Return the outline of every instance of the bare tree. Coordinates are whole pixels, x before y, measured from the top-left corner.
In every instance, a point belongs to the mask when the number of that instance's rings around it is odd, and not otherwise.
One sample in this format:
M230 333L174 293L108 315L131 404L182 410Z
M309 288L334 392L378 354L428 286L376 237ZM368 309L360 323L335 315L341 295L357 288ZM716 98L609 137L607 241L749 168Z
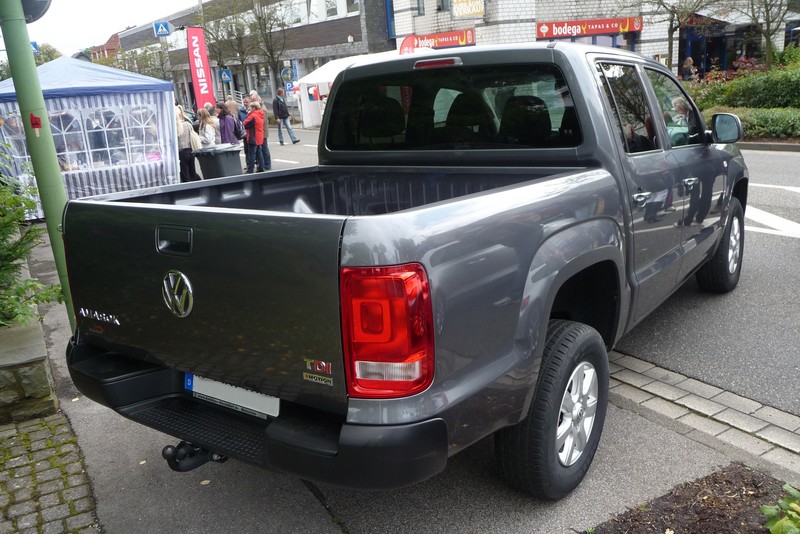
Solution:
M171 73L169 68L168 54L158 45L152 45L132 51L121 50L112 58L107 58L95 60L96 64L97 63L164 80L171 80Z
M279 77L283 62L282 58L286 45L286 30L291 22L295 11L293 2L275 3L268 0L255 0L252 11L253 19L250 29L257 39L258 50L265 59L271 71L271 76ZM272 82L277 88L281 85L280 80L272 78ZM310 8L310 3L306 1L306 10Z
M721 6L724 0L622 0L619 4L620 8L626 10L637 9L644 13L648 13L653 22L667 22L668 51L667 58L667 67L672 68L674 55L674 35L680 28L700 24L696 16L699 10L711 14Z
M253 39L249 34L249 20L248 13L253 5L253 0L229 0L229 2L204 4L204 9L195 16L195 24L204 28L209 58L220 68L230 67L230 61L237 62L243 72L248 57L257 50Z
M791 0L740 0L730 4L728 9L732 12L737 12L747 17L752 25L756 27L759 34L765 41L765 65L767 69L771 68L775 58L775 48L774 39L784 33L788 14L798 4Z

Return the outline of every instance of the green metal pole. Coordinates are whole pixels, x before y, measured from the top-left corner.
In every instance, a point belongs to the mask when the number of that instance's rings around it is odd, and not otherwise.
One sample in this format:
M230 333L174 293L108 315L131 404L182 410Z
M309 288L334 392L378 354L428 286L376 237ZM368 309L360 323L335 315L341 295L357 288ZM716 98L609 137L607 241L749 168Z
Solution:
M21 0L0 0L0 23L19 106L22 121L24 124L28 148L36 178L37 186L45 217L58 275L64 295L71 327L75 328L74 310L69 288L61 229L62 213L67 200L66 192L61 174L42 91L39 81L33 56Z

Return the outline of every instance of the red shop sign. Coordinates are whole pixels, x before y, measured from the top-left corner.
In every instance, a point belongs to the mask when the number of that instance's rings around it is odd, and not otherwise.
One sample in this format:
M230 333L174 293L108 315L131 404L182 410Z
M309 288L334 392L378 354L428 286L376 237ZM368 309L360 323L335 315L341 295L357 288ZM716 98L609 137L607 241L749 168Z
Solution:
M642 30L643 24L643 17L623 17L622 18L590 19L566 21L542 22L536 24L536 34L538 39L578 37L588 35L623 33Z
M415 48L431 48L435 49L476 45L474 29L467 29L433 34L416 36L415 41Z

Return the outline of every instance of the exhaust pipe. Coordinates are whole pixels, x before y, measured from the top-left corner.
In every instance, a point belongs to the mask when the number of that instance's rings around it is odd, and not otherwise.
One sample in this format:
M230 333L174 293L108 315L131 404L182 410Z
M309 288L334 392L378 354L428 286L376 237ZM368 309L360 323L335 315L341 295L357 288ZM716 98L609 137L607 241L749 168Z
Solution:
M229 459L225 456L211 452L206 449L195 446L185 441L180 441L177 446L167 445L162 451L162 457L166 460L169 467L176 472L186 472L196 468L210 461L222 463Z

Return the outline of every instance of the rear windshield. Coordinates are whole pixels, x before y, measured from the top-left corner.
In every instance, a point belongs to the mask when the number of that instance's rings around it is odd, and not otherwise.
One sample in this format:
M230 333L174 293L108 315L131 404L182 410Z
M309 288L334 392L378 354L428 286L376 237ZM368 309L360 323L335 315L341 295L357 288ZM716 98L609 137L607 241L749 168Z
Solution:
M551 64L512 65L426 69L343 82L332 105L327 145L330 150L346 150L351 151L468 148L520 148L575 147L581 143L581 133L569 90L559 69Z

